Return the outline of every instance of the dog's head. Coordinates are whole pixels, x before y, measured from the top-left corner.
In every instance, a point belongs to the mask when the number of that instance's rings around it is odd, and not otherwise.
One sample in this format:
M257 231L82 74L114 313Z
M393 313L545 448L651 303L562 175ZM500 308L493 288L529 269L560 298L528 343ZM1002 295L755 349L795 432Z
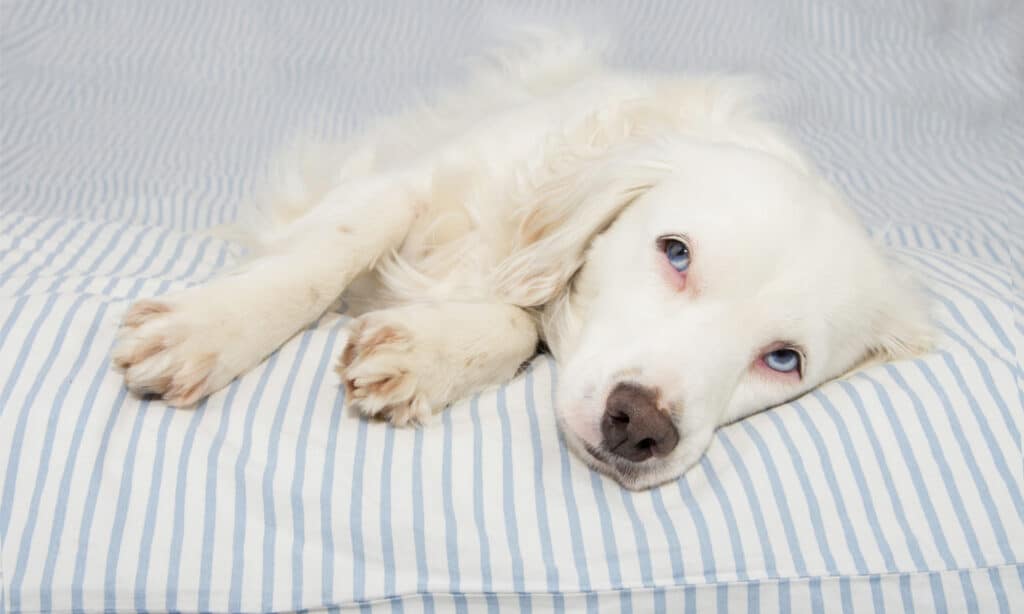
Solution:
M717 427L787 401L870 360L912 355L930 346L928 311L911 285L881 254L833 190L786 151L679 139L621 150L591 162L558 190L567 213L544 232L509 277L526 304L543 302L542 328L562 370L557 417L568 445L590 465L636 490L680 476L701 457Z

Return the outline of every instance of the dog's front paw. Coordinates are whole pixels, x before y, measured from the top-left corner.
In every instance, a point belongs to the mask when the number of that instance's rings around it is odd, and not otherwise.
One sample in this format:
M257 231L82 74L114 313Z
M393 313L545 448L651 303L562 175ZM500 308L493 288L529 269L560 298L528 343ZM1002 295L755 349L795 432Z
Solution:
M223 331L199 310L192 310L185 304L156 300L141 300L132 305L124 315L112 356L113 365L123 372L127 388L141 395L157 395L173 406L188 407L226 384L234 376L222 364L219 338Z
M346 403L363 414L387 420L397 426L418 425L429 419L434 409L427 391L430 367L429 359L411 331L401 324L378 314L357 318L350 326L350 336L336 368L346 389Z

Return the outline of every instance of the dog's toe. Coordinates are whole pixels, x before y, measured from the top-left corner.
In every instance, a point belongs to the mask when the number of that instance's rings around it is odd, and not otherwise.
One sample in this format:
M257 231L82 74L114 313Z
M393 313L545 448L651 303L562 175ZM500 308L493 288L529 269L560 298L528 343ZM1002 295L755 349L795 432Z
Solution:
M431 406L421 390L422 358L416 350L413 335L401 325L359 317L350 327L350 337L339 359L337 369L345 389L347 406L363 415L389 421L396 426L408 426L424 423L432 414Z
M216 389L219 367L219 357L211 338L168 304L154 301L139 301L126 312L111 357L114 367L123 372L126 386L139 395L153 395L161 397L169 404L178 407L190 407Z

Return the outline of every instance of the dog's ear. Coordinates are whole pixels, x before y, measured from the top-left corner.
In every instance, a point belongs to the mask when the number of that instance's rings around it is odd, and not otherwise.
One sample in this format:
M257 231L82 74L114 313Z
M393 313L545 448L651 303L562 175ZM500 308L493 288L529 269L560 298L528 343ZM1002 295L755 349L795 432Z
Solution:
M889 283L883 288L880 307L873 320L872 330L873 342L869 347L868 355L865 362L871 363L913 358L931 351L936 344L936 332L930 309L930 304L926 299L923 291L910 273L900 267L890 267Z
M519 223L510 256L501 263L495 273L495 284L500 296L511 303L527 307L543 305L557 296L583 263L584 254L592 239L609 226L623 209L657 183L671 168L653 146L633 145L594 153L561 151L549 156L542 168L531 169L532 181L521 181L517 188L522 202L518 212Z

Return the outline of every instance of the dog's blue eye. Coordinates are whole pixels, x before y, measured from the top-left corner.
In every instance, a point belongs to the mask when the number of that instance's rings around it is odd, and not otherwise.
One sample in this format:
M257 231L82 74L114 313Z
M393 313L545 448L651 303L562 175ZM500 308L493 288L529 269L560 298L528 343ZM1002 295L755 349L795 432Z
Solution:
M672 238L665 238L662 243L662 247L670 265L679 272L684 272L688 269L690 262L690 252L688 246L680 240Z
M799 353L791 349L780 349L767 353L763 358L765 364L770 368L776 371L786 373L798 370L800 366L800 357Z

